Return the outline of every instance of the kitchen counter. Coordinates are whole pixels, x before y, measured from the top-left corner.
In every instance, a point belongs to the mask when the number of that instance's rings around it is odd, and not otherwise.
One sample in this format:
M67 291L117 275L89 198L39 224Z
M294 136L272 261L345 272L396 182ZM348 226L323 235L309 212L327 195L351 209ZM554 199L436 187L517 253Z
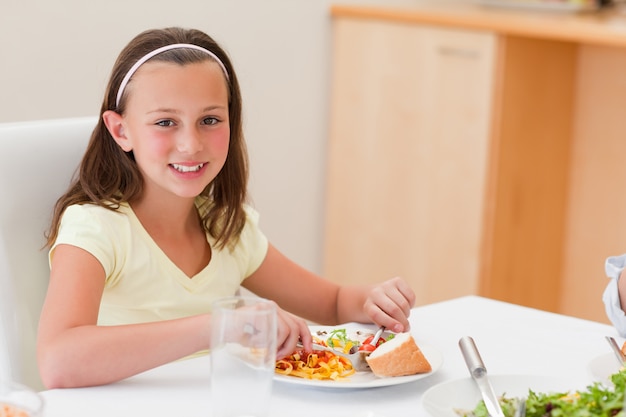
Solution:
M361 6L333 5L330 13L335 17L346 17L387 20L402 23L416 23L470 29L495 31L502 34L554 40L578 42L601 45L626 46L626 12L621 12L614 7L604 8L599 11L579 12L532 11L519 9L489 7L465 2L455 3L433 1L416 3L414 7Z

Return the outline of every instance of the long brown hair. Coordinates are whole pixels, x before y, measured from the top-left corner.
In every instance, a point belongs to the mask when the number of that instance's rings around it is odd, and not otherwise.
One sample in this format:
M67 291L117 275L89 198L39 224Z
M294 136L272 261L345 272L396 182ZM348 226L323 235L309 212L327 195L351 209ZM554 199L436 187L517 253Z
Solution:
M172 27L145 31L137 36L123 49L113 67L100 112L100 116L78 170L78 174L65 194L60 197L55 206L52 221L47 237L47 245L51 246L57 238L61 217L68 206L75 204L95 204L111 210L117 210L121 203L130 201L141 194L143 189L143 178L135 162L132 151L127 153L118 146L103 123L102 114L108 110L113 110L120 114L124 113L127 96L133 88L127 89L116 108L116 95L122 80L133 64L149 52L166 45L181 43L198 45L214 53L222 62L228 74L224 81L228 83L230 138L228 155L222 169L216 177L202 192L206 206L200 208L200 212L205 229L215 238L219 248L237 241L245 222L245 214L243 205L247 198L248 158L242 127L242 101L238 81L230 60L224 50L208 35L198 30ZM213 59L207 54L193 49L172 49L155 56L150 61L164 61L184 65Z

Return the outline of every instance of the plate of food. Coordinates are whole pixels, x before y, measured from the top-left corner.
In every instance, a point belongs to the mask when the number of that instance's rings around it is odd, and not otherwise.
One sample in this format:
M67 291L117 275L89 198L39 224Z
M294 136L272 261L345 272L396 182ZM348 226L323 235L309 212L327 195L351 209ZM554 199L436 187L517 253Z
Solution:
M612 351L598 356L591 360L588 365L588 369L595 381L610 382L612 375L624 369L624 365L620 366L620 359L617 355L623 356L626 352L626 341L620 346L613 337L607 336L606 338L610 345L611 345Z
M410 333L395 334L384 331L374 348L366 349L375 331L356 324L348 324L339 326L310 326L311 333L316 344L328 348L309 352L299 349L291 355L276 362L276 371L274 380L278 382L336 389L370 388L401 384L418 380L430 376L440 368L443 362L443 357L439 350L427 344L417 343ZM366 370L356 367L340 353L371 350L365 360L368 366Z
M610 381L611 376L620 370L619 364L613 352L609 352L598 356L594 358L590 361L588 365L588 369L594 380L603 382Z
M620 374L622 391L617 393L615 386L596 382L588 385L586 381L579 381L567 376L529 375L491 375L490 380L499 399L506 417L512 416L521 398L526 398L527 411L532 408L536 410L544 409L549 402L551 408L563 415L576 415L576 410L588 408L595 402L594 407L606 407L611 398L623 398L623 389L626 378L626 374ZM474 380L468 377L461 379L447 381L432 387L425 392L422 398L422 404L432 417L474 417L478 415L487 415L481 396ZM601 414L601 410L594 410L600 413L595 415L615 415L610 411L603 410L608 414ZM618 404L621 410L623 401L613 401L613 405ZM598 401L598 398L603 398L608 401Z

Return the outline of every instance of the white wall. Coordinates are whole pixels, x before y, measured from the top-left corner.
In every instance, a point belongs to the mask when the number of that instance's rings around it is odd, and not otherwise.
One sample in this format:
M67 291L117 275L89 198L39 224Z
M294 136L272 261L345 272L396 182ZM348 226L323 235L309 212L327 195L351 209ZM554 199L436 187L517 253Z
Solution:
M92 115L97 115L109 72L118 53L133 36L148 28L178 25L201 29L213 36L229 53L240 78L244 100L245 126L251 160L251 192L255 205L261 212L261 226L276 246L299 263L317 272L321 270L325 157L330 67L331 28L328 10L331 3L377 3L373 0L202 0L110 0L99 2L79 0L0 0L0 122ZM24 161L25 169L37 169ZM395 0L410 5L414 0Z

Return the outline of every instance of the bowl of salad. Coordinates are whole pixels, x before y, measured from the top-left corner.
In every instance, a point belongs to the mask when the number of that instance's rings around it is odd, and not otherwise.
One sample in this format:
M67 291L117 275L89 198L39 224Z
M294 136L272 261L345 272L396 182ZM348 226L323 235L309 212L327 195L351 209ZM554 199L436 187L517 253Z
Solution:
M513 417L519 401L524 398L526 402L526 417L545 417L556 416L579 417L587 416L626 417L624 410L624 392L626 388L626 369L612 375L610 382L597 382L587 385L576 384L572 377L560 376L510 375L491 375L490 379L496 393L499 397L505 417ZM433 387L425 392L422 400L424 408L434 417L488 417L487 411L474 381L470 377L444 382Z

